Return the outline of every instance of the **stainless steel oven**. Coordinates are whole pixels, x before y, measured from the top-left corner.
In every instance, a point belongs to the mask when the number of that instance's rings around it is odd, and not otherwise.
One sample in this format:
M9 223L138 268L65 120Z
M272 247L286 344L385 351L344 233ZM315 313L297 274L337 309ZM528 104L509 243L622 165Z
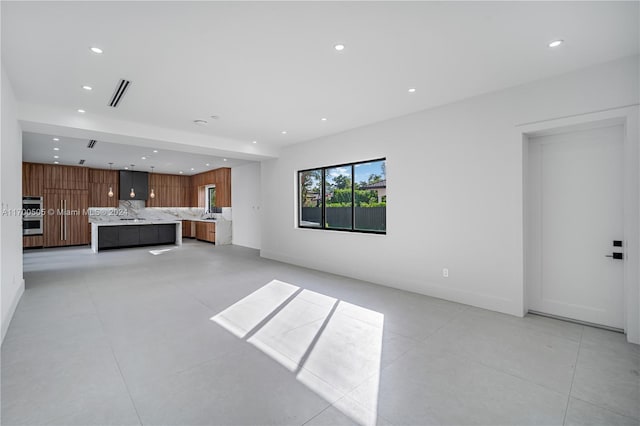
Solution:
M23 235L43 235L43 218L44 214L43 207L43 197L25 196L23 199L22 213L23 219Z

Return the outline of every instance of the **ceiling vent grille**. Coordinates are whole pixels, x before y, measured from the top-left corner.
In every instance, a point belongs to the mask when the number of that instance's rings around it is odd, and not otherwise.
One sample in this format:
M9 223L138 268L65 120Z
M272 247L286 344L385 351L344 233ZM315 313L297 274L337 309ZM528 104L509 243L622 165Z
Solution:
M127 80L121 79L116 86L115 90L110 100L109 105L114 108L118 106L123 97L131 82Z
M82 159L80 161L79 159L79 164L82 165L86 162L84 161L86 160Z
M98 141L91 139L93 140L90 140L87 146L87 148L89 148L93 149L95 146L97 142Z

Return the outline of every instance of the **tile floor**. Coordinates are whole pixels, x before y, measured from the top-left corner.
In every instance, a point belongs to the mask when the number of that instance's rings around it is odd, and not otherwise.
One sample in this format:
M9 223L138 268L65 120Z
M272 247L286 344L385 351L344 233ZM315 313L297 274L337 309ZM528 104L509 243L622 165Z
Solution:
M621 334L535 316L517 318L260 258L255 250L188 241L181 247L153 254L145 247L92 254L88 248L33 250L25 254L26 289L2 347L2 425L341 425L364 424L407 425L562 425L638 425L640 417L640 348L627 343Z

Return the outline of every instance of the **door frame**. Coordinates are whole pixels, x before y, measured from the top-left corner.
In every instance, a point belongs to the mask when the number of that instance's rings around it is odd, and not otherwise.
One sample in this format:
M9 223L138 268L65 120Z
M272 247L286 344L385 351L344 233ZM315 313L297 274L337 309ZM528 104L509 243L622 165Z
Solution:
M517 126L522 143L523 197L523 257L524 263L522 296L523 316L529 309L527 297L528 290L531 285L528 281L528 273L531 263L528 247L531 221L529 211L532 205L529 192L529 163L528 154L530 137L556 134L608 125L622 125L624 130L623 153L624 157L623 168L623 230L625 246L624 248L625 258L623 266L624 316L624 330L629 342L640 344L640 171L639 129L640 123L640 106L631 106L524 124Z

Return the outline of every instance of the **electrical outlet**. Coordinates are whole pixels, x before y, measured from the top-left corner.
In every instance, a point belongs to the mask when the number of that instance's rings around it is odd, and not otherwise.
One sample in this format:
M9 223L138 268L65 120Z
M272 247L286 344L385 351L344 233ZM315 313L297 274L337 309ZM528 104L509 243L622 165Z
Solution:
M443 268L442 273L443 277L449 277L449 269L447 268Z

